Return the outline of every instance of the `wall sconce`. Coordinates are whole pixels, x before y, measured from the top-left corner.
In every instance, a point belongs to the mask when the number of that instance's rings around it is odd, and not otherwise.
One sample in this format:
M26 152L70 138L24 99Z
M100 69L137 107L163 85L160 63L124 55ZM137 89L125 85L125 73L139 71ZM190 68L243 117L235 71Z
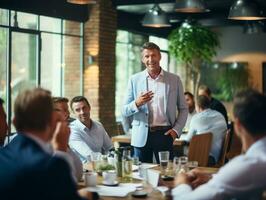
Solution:
M89 55L88 58L87 63L90 65L92 65L96 64L96 56Z

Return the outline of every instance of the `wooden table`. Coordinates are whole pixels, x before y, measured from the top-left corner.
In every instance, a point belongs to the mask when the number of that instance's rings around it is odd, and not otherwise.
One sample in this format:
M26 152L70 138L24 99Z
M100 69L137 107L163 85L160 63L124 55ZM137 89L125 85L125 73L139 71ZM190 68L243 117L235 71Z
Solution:
M148 194L148 196L144 199L149 200L164 200L171 199L171 197L167 196L165 196L160 192L159 191L152 188L151 185L147 184L145 184L144 189ZM126 197L113 197L101 196L100 200L116 200L120 199L133 200L139 200L139 198L132 197L130 192ZM215 168L203 167L199 167L197 168L207 173L211 173L211 174L215 173L220 169ZM166 181L160 180L159 183L161 185L168 186L166 187L173 188L174 186L174 181ZM85 187L84 182L79 182L78 184L78 188L80 189ZM102 182L102 177L98 175L97 180L98 184L101 184ZM143 182L140 180L134 179L130 182L135 183L139 183ZM159 165L151 169L160 171L160 167ZM118 181L122 183L121 178L118 178Z
M112 137L112 141L114 144L117 143L123 143L130 144L131 142L131 136L129 135L117 135L119 136L114 136ZM185 142L182 140L177 139L173 142L174 146L180 146L184 145Z

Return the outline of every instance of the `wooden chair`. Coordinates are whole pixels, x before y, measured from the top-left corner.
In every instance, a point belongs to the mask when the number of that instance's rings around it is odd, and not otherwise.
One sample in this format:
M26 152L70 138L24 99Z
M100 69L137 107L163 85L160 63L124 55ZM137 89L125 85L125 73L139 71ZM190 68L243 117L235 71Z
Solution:
M226 160L226 156L229 149L229 145L231 134L230 136L231 132L231 129L228 129L226 133L224 138L222 147L219 159L217 163L214 167L220 167L224 165Z
M201 134L193 136L191 140L189 145L188 156L188 160L191 161L198 161L198 165L202 167L206 167L208 164L209 154L212 142L212 133L208 132L208 133Z

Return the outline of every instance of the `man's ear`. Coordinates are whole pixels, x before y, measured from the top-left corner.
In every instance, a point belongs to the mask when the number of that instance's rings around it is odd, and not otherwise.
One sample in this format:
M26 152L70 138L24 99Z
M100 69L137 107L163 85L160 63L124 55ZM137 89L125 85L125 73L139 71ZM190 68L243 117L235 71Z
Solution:
M234 118L234 131L238 137L239 137L242 131L243 127L239 119L238 118Z

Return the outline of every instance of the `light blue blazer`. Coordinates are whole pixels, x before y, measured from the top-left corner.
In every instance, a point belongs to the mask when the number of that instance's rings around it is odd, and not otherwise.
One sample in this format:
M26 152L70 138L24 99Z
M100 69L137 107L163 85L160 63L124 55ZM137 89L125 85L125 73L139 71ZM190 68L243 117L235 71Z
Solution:
M147 71L145 70L132 76L128 84L128 92L126 95L124 104L122 110L122 117L133 117L132 122L132 128L131 145L137 147L143 147L146 143L148 134L149 120L149 112L147 104L142 105L138 109L135 104L135 100L140 96L142 92L147 92L148 88ZM164 75L165 89L165 102L167 102L165 109L166 114L168 123L172 126L175 131L180 135L187 119L188 111L187 105L185 101L183 87L180 79L177 75L164 71L163 70Z

